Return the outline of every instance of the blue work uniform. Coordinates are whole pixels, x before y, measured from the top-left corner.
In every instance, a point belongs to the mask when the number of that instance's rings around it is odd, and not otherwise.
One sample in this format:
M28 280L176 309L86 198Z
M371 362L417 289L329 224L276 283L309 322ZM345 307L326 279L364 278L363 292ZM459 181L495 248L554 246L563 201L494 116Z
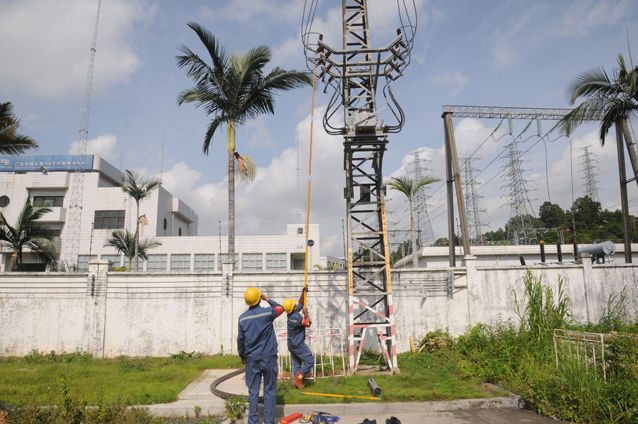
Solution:
M314 364L314 359L312 353L309 348L305 343L305 330L310 324L309 320L304 319L299 312L303 309L303 304L297 304L292 312L288 316L287 324L288 340L288 349L291 354L293 365L293 377L299 372L306 374L311 370Z
M250 307L247 311L240 315L238 326L238 333L237 342L239 355L246 365L245 382L249 390L249 411L248 424L259 424L258 409L258 399L262 375L264 382L264 424L273 424L276 401L276 389L278 368L277 361L277 342L273 322L283 311L282 306L274 301L269 299L270 307L266 308L256 305Z

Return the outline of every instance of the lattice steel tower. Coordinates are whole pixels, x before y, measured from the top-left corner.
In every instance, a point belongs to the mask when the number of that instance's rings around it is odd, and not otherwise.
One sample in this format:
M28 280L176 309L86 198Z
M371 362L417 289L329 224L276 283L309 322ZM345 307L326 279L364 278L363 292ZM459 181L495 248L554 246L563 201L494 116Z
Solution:
M416 217L418 234L420 234L420 245L424 246L432 244L435 240L427 207L427 195L428 185L422 187L415 195L413 202L414 209ZM424 160L420 158L419 150L412 153L413 157L413 165L414 181L418 181L426 175L427 168L422 167L421 164Z
M581 156L582 161L581 164L581 170L583 173L585 184L585 194L595 201L599 201L596 170L598 169L596 160L593 156L589 150L589 146L586 146L582 155Z
M325 43L322 34L311 32L317 5L317 1L306 2L302 27L302 39L309 69L321 69L318 76L326 85L324 92L330 87L334 90L323 118L324 129L330 134L344 136L344 164L346 179L344 194L346 201L347 231L349 364L351 372L357 372L361 352L365 344L378 343L386 359L388 367L398 373L389 248L386 222L382 162L389 134L399 132L404 122L404 115L390 88L390 83L401 75L408 63L415 30L415 18L409 19L410 25L403 25L397 31L398 35L384 48L371 48L367 0L342 0L343 24L343 49L336 49ZM379 90L385 96L386 104L396 119L395 125L387 125L379 116L376 97ZM343 109L343 122L334 116Z
M524 244L536 244L536 235L526 206L529 201L526 186L527 181L524 178L524 171L521 167L520 153L514 140L508 147L507 162L504 166L505 171L504 175L509 179L509 183L506 187L508 191L507 196L509 200L510 214L510 219L507 231L508 241L515 245Z
M63 266L68 271L73 270L78 263L78 259L81 241L84 179L84 174L78 167L73 173L71 177L70 188L70 202L68 210L69 214L65 225L66 229L65 245L62 248L64 260ZM90 50L89 63L85 87L82 115L81 127L79 131L80 137L80 150L79 155L84 156L87 152L88 130L90 115L90 108L95 60L98 30L101 7L102 0L98 0L98 5L91 46ZM76 161L79 163L83 161Z
M479 198L481 198L476 189L476 182L474 176L476 170L473 166L473 162L479 158L461 158L461 172L463 175L462 185L465 203L466 218L468 227L468 232L471 244L482 244L482 230L480 218Z

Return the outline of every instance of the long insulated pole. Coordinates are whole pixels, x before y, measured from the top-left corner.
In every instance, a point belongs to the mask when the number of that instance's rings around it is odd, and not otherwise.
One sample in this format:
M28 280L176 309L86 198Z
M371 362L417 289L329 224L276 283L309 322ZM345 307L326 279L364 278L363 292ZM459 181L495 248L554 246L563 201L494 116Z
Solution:
M313 81L312 92L311 111L310 132L309 155L308 177L307 198L306 228L305 231L306 236L305 259L304 287L307 289L308 285L308 254L309 226L310 204L311 182L312 158L313 133L314 115L315 86L316 74L316 64L313 70ZM304 292L303 303L303 307L306 308L306 302L307 292Z

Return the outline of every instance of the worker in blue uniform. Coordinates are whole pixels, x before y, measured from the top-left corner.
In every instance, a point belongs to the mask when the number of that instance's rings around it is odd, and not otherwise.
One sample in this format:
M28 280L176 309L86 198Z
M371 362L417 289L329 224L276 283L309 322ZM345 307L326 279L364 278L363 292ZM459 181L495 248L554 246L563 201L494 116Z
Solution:
M239 355L245 367L245 382L249 391L249 411L248 424L259 424L258 409L258 400L262 377L264 382L264 424L274 424L274 416L276 401L276 391L278 367L277 358L277 343L273 321L283 313L283 306L270 299L258 289L250 287L244 293L245 302L250 308L239 316L237 342ZM270 307L265 308L260 306L261 299L268 302Z
M305 286L297 303L292 299L288 299L284 301L283 305L288 317L287 323L288 343L288 349L291 355L293 363L293 385L299 389L304 390L303 379L305 375L309 373L314 364L314 359L309 347L305 344L306 328L311 325L308 314L308 309L302 304L307 291ZM303 318L300 313L303 312Z

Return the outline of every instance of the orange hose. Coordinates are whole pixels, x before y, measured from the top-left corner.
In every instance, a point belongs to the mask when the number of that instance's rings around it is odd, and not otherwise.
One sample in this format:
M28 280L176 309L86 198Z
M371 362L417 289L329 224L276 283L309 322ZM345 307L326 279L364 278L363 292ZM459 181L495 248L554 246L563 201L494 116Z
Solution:
M307 290L308 284L308 254L309 226L310 204L312 157L313 132L314 116L315 87L316 73L316 64L313 70L312 98L311 105L310 139L309 152L308 184L307 193L307 203L306 226L306 232L305 263L304 286ZM305 291L303 299L303 307L306 308L306 298L307 294Z

